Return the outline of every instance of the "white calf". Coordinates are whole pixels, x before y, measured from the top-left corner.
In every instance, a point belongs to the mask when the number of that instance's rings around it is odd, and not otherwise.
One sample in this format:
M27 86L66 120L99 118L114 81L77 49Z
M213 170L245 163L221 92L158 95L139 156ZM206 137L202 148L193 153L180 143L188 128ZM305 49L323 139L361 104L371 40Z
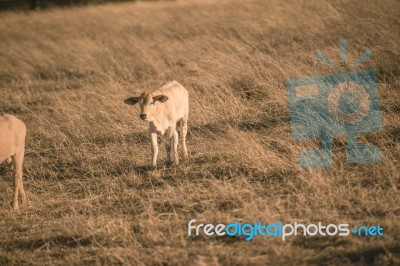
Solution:
M177 151L178 139L178 134L176 130L177 126L180 127L182 140L182 145L185 159L187 159L188 155L186 144L187 126L189 111L189 105L188 92L182 85L175 81L171 81L160 88L151 92L142 93L141 96L128 98L124 101L126 104L133 105L139 103L140 113L139 117L143 120L148 122L149 124L148 132L151 139L153 156L152 164L153 168L157 167L158 144L157 143L157 131L162 135L166 134L167 141L165 145L167 153L167 163L171 163L171 152L173 153L175 165L179 165L179 159Z
M23 172L23 163L25 148L26 127L24 123L16 117L9 115L0 116L0 163L4 162L12 168L14 172L14 178L13 182L14 186L14 195L12 204L14 209L18 209L18 194L20 191L22 198L22 202L25 204L26 198L23 186L22 178Z

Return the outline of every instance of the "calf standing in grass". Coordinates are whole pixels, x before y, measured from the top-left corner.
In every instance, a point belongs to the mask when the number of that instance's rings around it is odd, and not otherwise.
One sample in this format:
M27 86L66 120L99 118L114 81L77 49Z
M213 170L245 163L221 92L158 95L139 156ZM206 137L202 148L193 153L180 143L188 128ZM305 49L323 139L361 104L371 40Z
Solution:
M0 116L0 163L6 162L14 171L14 196L12 204L14 209L18 209L18 194L20 191L22 198L22 202L25 203L26 199L25 193L24 191L22 178L23 172L23 163L25 148L26 127L24 123L16 117L9 115Z
M157 157L158 153L157 132L158 132L162 135L166 134L167 141L165 145L167 153L167 164L171 163L171 153L173 153L175 165L179 165L179 159L177 151L178 139L178 134L175 128L179 127L181 131L182 144L185 160L187 159L188 155L186 144L187 126L189 111L189 105L188 92L182 85L175 81L171 81L160 88L151 92L143 92L140 96L127 98L124 102L127 104L132 105L139 104L140 112L139 118L149 123L148 133L151 139L153 157L152 164L153 168L157 168Z

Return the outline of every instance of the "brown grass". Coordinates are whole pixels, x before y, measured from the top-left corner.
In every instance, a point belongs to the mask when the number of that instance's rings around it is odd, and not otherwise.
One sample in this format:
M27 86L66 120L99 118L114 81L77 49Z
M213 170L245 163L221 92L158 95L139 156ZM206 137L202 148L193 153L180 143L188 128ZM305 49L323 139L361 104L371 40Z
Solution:
M9 173L2 167L0 185L0 264L135 264L182 265L291 264L400 264L400 223L399 134L400 5L398 1L247 1L191 1L112 4L28 13L0 13L0 112L15 114L26 122L28 129L27 149L24 180L29 203L18 212L11 211L9 204L12 194ZM349 165L346 161L346 139L337 137L334 144L334 168L318 170L301 169L297 163L298 154L307 147L318 145L311 141L304 143L292 141L285 82L288 78L329 73L333 71L314 59L314 52L320 50L336 62L340 62L337 41L343 37L349 40L348 55L351 63L369 47L375 55L358 69L374 68L377 72L383 123L382 131L362 136L363 142L375 144L383 154L382 163L375 165ZM170 79L178 80L189 89L191 102L188 146L191 157L189 165L147 172L151 155L145 124L139 120L137 110L123 104L124 98L158 86ZM256 237L250 243L241 238L187 237L187 222L192 219L207 223L249 222L264 221L346 223L352 225L379 224L385 228L385 237L366 238L348 237L291 237L284 242L277 238ZM159 159L165 160L165 152L162 146Z

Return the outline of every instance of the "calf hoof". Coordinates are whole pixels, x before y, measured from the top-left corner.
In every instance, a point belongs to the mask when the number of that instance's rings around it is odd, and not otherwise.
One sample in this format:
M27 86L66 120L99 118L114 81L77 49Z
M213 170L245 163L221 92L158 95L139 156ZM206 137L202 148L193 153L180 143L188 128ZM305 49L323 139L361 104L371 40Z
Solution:
M19 209L18 202L11 201L10 204L11 207L12 205L13 210L16 211Z

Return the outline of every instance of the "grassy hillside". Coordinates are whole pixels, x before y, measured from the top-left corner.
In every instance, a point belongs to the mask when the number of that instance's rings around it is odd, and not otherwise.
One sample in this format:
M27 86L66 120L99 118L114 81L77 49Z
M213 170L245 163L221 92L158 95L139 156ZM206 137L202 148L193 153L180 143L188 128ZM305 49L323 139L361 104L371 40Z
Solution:
M243 264L336 264L340 263L377 264L400 264L400 166L400 118L399 78L400 60L400 3L396 1L247 1L190 1L111 4L89 7L26 13L0 13L0 113L15 114L27 123L28 132L24 182L29 203L14 213L9 206L12 196L10 172L0 166L0 264L164 264L230 265ZM348 164L346 160L346 137L339 137L334 140L334 167L330 169L303 169L296 164L299 153L307 148L319 146L317 141L296 142L292 139L285 82L288 78L337 72L315 60L315 51L320 50L335 63L340 63L338 38L347 38L349 62L353 62L369 47L375 55L356 69L373 68L377 71L383 127L379 132L362 135L360 141L378 146L382 153L382 163L374 165ZM178 167L164 168L165 150L160 146L160 170L149 172L151 153L145 123L139 120L136 108L123 104L123 99L157 87L172 78L180 82L190 91L190 112L188 144L190 163ZM385 229L385 237L291 237L284 241L278 238L256 237L248 243L243 238L187 237L187 222L192 219L205 223L252 222L262 221L344 223L352 225L382 225Z

